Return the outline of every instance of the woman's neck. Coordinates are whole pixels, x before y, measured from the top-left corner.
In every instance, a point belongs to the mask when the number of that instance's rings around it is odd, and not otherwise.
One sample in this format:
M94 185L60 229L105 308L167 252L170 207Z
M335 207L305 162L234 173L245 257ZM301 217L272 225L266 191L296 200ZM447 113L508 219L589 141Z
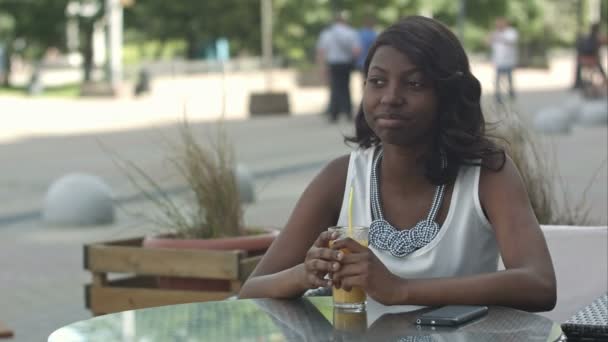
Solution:
M403 186L411 188L429 183L425 175L426 170L425 155L430 148L429 145L419 145L408 147L393 145L383 145L383 157L381 163L381 173L382 181L393 186Z

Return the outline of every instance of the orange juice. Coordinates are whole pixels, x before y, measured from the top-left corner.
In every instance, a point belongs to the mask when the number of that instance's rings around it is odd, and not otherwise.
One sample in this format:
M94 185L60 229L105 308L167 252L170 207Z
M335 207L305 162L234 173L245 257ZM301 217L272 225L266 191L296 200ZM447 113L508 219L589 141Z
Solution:
M367 329L367 316L366 311L359 312L347 310L343 310L338 308L334 308L333 315L333 321L334 329L344 332L359 333L365 332Z
M360 310L364 308L366 299L366 293L359 287L354 287L349 291L335 288L332 289L334 306L340 308ZM363 246L368 247L368 241L367 237L368 231L368 227L353 227L352 229L353 239ZM349 237L350 232L348 227L332 227L333 230L339 233L338 239ZM341 251L346 254L350 253L347 249L342 249ZM332 246L334 241L330 241L330 247Z

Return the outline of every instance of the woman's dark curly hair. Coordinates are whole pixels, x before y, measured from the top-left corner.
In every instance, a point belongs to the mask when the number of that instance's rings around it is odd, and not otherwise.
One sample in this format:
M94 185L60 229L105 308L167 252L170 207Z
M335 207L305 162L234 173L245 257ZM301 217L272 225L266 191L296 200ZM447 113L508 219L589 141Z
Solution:
M485 132L485 122L480 103L481 91L481 84L471 72L467 56L457 37L446 26L435 20L420 16L410 16L391 26L381 33L371 47L364 63L364 75L366 79L371 59L378 48L385 45L395 48L405 54L424 74L432 82L438 103L438 110L431 155L426 159L426 176L434 184L454 183L460 165L481 165L492 170L501 170L505 162L505 152L490 140ZM363 148L368 148L381 142L366 122L361 105L355 120L355 136L345 138L346 142L352 142ZM441 152L447 157L448 165L447 170L441 167Z

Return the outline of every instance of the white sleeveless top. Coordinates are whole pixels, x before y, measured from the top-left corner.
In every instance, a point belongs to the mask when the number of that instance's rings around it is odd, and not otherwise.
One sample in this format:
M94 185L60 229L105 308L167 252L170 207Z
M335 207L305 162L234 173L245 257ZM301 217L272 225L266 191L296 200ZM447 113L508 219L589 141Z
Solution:
M478 193L480 166L461 166L456 179L447 216L435 238L427 245L402 258L392 256L389 252L370 247L373 252L392 273L403 278L427 278L463 276L497 271L499 251L494 231L481 209ZM342 206L337 225L348 226L348 202L351 180L354 186L352 215L353 225L369 227L372 220L370 194L370 183L373 158L375 147L351 152ZM373 300L368 297L368 304Z

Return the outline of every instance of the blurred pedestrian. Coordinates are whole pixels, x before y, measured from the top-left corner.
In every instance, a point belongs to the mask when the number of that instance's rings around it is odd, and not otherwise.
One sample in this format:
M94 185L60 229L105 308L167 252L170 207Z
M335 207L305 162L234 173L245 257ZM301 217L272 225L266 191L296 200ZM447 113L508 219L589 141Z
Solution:
M515 98L515 93L513 79L513 72L517 64L518 50L517 51L518 33L516 29L512 27L506 18L500 17L495 20L495 29L491 34L489 38L489 43L491 44L492 56L492 61L494 64L496 72L495 81L495 98L498 103L502 103L501 87L500 85L503 78L506 78L508 85L508 93L511 99Z
M600 23L595 23L591 25L590 31L587 36L579 37L576 45L577 51L576 67L574 89L582 88L583 84L581 74L581 70L583 66L588 67L597 71L606 79L606 74L600 61L599 55L600 45L606 43L606 38L600 35Z
M361 52L357 59L356 67L361 73L364 69L364 63L370 48L377 37L377 33L374 28L375 22L372 16L367 16L364 20L363 27L358 30L358 34L361 47Z
M352 106L350 90L350 75L361 49L357 32L352 27L347 24L343 14L337 14L335 18L334 23L323 31L320 36L317 45L317 62L323 67L325 67L325 72L329 81L330 91L329 118L330 122L337 122L339 113L344 113L350 121L352 118Z
M139 72L137 78L137 80L134 91L135 96L139 96L145 93L149 93L151 89L150 90L151 79L149 70L146 68L142 68Z

